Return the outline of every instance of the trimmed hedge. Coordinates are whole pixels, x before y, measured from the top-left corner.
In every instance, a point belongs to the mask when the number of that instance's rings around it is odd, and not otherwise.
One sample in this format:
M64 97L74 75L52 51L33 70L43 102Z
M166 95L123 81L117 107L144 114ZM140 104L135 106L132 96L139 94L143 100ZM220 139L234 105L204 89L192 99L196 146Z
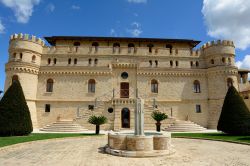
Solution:
M0 136L17 136L26 135L30 134L33 130L29 109L26 102L21 85L20 85L19 81L14 81L4 95L1 101L0 102Z
M237 91L233 86L229 87L229 88L225 98L221 113L218 124L217 129L224 132L225 133L233 135L250 135L250 113L247 107L242 98Z

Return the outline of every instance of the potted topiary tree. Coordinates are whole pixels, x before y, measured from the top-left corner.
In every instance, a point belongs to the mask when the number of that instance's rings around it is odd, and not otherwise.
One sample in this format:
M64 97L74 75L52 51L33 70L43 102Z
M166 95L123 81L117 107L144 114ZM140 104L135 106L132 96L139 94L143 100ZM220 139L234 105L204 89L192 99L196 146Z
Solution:
M92 124L96 125L96 129L95 133L98 134L99 134L100 129L100 125L107 123L107 118L104 116L98 116L92 115L88 120L89 123Z
M169 116L165 114L165 113L157 111L153 111L155 112L152 112L151 117L158 123L154 123L156 124L156 131L160 132L161 130L161 121L167 119L168 117Z

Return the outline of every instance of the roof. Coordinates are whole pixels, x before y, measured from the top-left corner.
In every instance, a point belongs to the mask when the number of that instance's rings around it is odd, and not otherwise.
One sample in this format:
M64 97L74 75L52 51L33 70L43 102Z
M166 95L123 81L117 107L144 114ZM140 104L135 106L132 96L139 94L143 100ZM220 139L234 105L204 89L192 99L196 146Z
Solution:
M238 69L238 73L250 73L250 70L248 69Z
M58 40L66 40L89 41L118 41L135 42L158 42L175 43L188 43L192 46L194 47L200 43L200 41L188 39L173 39L155 38L141 38L123 37L103 37L85 36L53 36L49 37L44 37L48 42L49 43L53 46L55 45L57 39Z

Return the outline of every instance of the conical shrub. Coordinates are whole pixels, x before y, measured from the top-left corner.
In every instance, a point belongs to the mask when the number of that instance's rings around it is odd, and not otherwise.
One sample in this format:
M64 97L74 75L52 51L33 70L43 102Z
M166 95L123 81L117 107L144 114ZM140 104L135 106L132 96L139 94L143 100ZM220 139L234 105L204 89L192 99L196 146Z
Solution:
M18 136L30 134L33 130L32 123L28 106L27 105L21 85L20 85L19 81L14 81L7 91L6 92L0 102L0 136Z
M237 91L233 86L229 87L229 88L225 98L221 113L218 124L217 128L219 131L223 131L225 133L233 135L250 135L250 113L245 103L242 98Z

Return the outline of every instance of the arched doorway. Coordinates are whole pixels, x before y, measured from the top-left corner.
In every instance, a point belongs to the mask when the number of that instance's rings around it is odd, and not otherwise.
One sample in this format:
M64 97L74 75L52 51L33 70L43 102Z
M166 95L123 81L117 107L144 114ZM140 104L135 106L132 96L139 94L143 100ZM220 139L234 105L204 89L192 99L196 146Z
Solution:
M130 128L130 110L127 108L123 108L121 112L121 118L122 128Z

